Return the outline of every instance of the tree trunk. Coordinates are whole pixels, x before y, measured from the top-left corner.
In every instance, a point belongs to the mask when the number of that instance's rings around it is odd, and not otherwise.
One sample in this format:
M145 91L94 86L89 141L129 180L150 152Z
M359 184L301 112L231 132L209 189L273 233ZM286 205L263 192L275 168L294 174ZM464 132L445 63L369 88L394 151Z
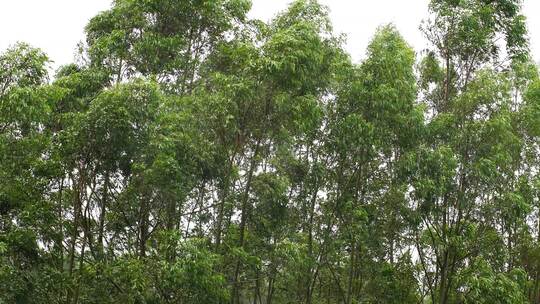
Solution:
M258 139L251 160L245 187L242 199L241 212L241 220L239 230L239 246L242 250L244 248L245 238L245 231L248 215L248 209L249 195L253 174L255 170L257 163L257 159L260 147L261 139ZM232 300L234 304L239 304L239 282L238 280L240 272L241 264L240 258L238 258L236 262L235 270L234 275L233 287Z

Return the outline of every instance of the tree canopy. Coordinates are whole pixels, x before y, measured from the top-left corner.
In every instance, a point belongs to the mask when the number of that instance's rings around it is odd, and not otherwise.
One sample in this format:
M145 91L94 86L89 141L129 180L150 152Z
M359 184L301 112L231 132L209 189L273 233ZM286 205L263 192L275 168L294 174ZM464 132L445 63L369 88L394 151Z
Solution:
M86 40L80 44L80 60L50 73L50 62L45 52L21 42L0 53L0 304L6 303L186 303L276 304L293 303L416 303L423 304L496 303L540 303L540 74L529 53L526 25L519 0L430 0L428 15L420 27L430 45L418 54L393 25L382 25L374 35L361 62L354 63L343 47L345 39L333 31L328 9L314 0L296 0L269 22L249 19L250 0L114 0L109 9L93 17L85 28Z

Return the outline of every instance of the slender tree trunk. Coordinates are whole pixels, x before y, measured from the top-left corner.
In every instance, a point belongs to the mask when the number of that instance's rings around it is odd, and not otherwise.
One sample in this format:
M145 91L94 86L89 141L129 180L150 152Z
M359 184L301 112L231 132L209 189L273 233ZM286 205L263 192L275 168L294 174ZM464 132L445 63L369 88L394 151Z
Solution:
M103 189L103 193L101 201L101 207L99 220L98 239L97 246L98 244L98 252L100 259L104 259L104 242L103 244L104 234L105 218L108 202L109 183L110 183L109 173L108 170L105 174L105 177Z
M228 168L225 173L224 177L223 186L221 197L221 200L218 206L218 212L215 227L215 250L218 251L221 244L222 233L225 208L226 201L229 194L230 180L230 175L234 164L234 160L236 156L239 144L237 139L234 151L229 161Z
M439 299L439 303L442 304L446 304L448 299L448 293L449 289L448 282L448 249L446 249L443 255L443 259L441 267L440 280Z
M315 187L315 188L312 194L310 205L309 213L308 230L308 256L313 260L313 230L316 201L317 200L318 188L317 181ZM306 304L312 304L312 281L314 281L313 274L313 270L311 266L308 269L308 283L306 287Z
M145 196L141 201L140 205L139 216L139 226L138 228L139 232L139 236L138 253L140 260L146 256L146 243L148 239L148 232L149 228L148 217L149 215L148 202Z
M256 276L254 296L254 300L253 304L260 304L262 303L261 290L261 278L260 271L258 268L256 271Z
M64 272L64 247L63 243L64 239L63 222L64 217L63 212L63 200L64 180L63 176L60 181L60 185L58 195L58 206L57 213L59 224L58 228L59 232L57 240L56 239L57 252L59 259L58 263L58 267L59 271Z
M75 255L76 243L78 236L79 219L80 209L81 208L80 203L80 182L82 179L80 176L76 184L78 184L74 188L75 191L73 203L73 225L71 233L70 247L69 252L69 273L72 277L74 267L75 259ZM75 186L75 182L72 176L71 181Z
M269 278L268 280L268 284L267 299L265 304L271 304L273 300L274 290L274 282L275 280L274 275L276 274L272 274ZM271 270L272 273L275 271Z
M245 231L248 215L248 209L249 195L253 174L256 168L260 145L262 139L258 139L251 160L245 187L242 199L241 210L241 218L239 230L239 246L242 250L244 248L245 238ZM234 304L239 304L239 282L238 280L240 272L241 264L240 258L237 258L234 274L233 289L233 296L232 300Z
M79 273L77 279L77 286L76 286L74 295L73 300L73 304L77 304L79 301L80 293L80 289L82 277L82 274L84 266L84 259L86 246L86 241L83 241L81 252L81 255L79 261Z
M355 265L356 261L355 260L355 255L356 245L354 239L351 243L350 263L349 268L348 280L347 287L347 291L346 302L347 304L351 303L353 286L353 282Z
M73 225L71 235L71 240L69 252L69 275L72 281L75 265L76 246L79 232L80 221L81 221L80 217L82 214L82 205L81 196L83 191L85 190L84 175L81 164L79 168L79 176L76 182L73 176L70 178L74 189L73 206ZM71 303L75 299L76 291L72 289L68 293L68 298L67 303Z

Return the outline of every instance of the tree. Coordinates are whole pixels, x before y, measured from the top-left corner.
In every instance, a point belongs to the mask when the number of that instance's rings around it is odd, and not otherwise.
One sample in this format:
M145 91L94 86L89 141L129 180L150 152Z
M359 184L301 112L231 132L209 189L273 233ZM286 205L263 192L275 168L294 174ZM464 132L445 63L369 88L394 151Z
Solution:
M429 107L426 143L410 156L410 172L418 224L415 235L417 249L424 272L424 282L434 303L448 303L457 301L456 294L461 287L456 280L457 273L493 247L479 248L478 238L491 229L500 215L511 221L524 221L527 209L518 190L520 175L519 169L522 141L516 125L516 107L520 106L512 95L513 88L508 75L514 64L527 59L526 32L518 1L432 1L430 7L433 17L425 24L424 31L434 50L427 53L420 66L422 75L421 80L426 103ZM514 268L512 246L514 232L507 231L508 226L516 227L514 223L502 225L499 237L506 238L509 260L503 262L509 270ZM496 215L487 210L510 211L499 203L522 209L516 213ZM498 39L503 39L502 49ZM503 51L509 56L504 58Z
M3 181L0 187L0 279L2 283L0 289L2 302L25 302L35 297L44 303L52 298L44 290L50 289L58 290L59 286L54 286L47 281L53 278L60 280L53 264L48 261L50 246L57 232L52 228L56 223L53 206L46 199L50 176L55 171L43 157L49 142L48 132L44 128L51 111L50 94L44 87L48 79L47 71L48 57L41 51L21 42L11 47L0 55L0 177Z

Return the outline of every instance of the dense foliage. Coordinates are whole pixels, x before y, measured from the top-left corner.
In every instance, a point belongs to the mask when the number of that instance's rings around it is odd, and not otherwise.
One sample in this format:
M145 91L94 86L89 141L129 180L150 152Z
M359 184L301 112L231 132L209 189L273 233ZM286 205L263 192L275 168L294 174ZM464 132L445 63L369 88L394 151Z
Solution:
M61 67L54 76L49 76L49 60L43 52L21 42L0 53L0 303L307 303L513 303L540 303L540 77L528 53L527 34L519 0L432 0L421 29L431 45L418 55L391 24L376 31L362 63L354 64L343 48L343 38L334 34L326 9L313 0L297 0L269 23L248 19L249 0L115 0L111 8L89 20L78 63Z

